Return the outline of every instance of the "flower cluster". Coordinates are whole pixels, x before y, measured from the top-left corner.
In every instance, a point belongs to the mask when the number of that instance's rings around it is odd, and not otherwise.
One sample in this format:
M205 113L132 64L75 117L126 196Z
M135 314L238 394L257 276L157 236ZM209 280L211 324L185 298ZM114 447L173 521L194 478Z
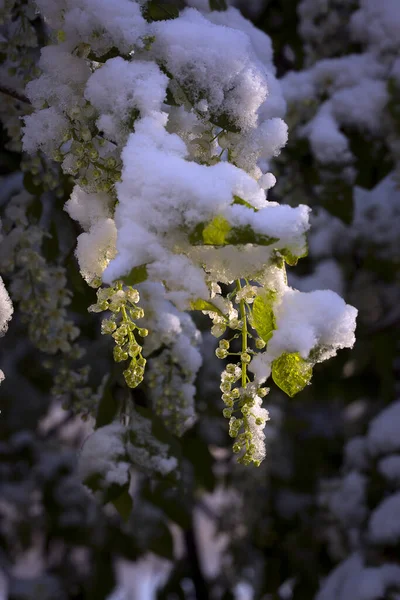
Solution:
M3 273L12 276L10 291L15 302L19 304L22 320L28 324L28 333L33 344L39 349L49 354L54 354L60 351L64 353L75 353L72 343L79 336L79 330L72 320L68 318L67 308L71 301L71 292L68 288L65 268L60 265L49 264L41 252L43 240L47 238L45 231L36 223L30 222L29 211L34 199L28 192L22 191L11 198L5 211L0 267Z
M101 329L102 334L110 334L116 343L113 354L116 362L130 361L128 366L123 373L127 385L131 388L137 387L143 379L146 360L142 355L142 347L138 342L135 336L135 331L141 339L148 335L148 329L136 326L136 321L144 317L144 312L137 304L139 300L139 292L130 286L124 288L122 282L117 282L114 287L100 288L97 292L97 303L90 306L88 311L95 312L111 311L111 317L102 320Z

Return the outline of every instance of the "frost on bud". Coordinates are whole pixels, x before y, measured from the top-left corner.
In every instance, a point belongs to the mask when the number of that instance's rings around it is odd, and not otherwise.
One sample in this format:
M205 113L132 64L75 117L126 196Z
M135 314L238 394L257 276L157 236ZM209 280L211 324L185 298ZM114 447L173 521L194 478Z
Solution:
M211 333L214 337L218 337L222 336L225 332L226 331L226 327L224 324L220 323L216 324L214 324L211 329Z
M225 359L228 355L228 354L227 350L221 349L222 348L217 348L215 352L216 356L220 359Z

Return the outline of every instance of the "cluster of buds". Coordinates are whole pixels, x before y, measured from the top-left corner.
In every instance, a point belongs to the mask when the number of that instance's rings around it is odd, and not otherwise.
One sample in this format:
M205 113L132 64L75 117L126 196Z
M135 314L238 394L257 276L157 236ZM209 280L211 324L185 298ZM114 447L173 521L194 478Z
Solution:
M265 455L264 432L265 424L269 417L266 409L262 408L262 398L266 396L270 389L261 387L249 378L248 367L257 351L265 348L266 343L258 334L254 324L254 319L251 305L257 296L258 288L247 283L242 287L239 281L235 290L229 294L225 302L227 317L213 313L211 316L214 322L213 329L220 328L214 334L222 335L227 327L234 329L234 334L231 340L221 339L215 352L217 357L223 360L236 355L239 362L227 364L225 369L222 373L220 387L224 404L223 416L229 420L229 434L235 441L232 449L238 455L238 462L245 465L252 463L256 466L260 465ZM241 351L233 353L230 349L231 341L241 337ZM232 300L239 305L241 316L234 307ZM248 347L251 339L253 347Z
M211 328L211 334L217 338L222 336L228 328L232 330L241 330L243 324L238 317L238 311L234 307L233 303L228 299L219 297L220 300L223 300L224 308L223 312L219 311L204 311L212 320L213 324Z
M235 364L229 362L222 374L221 383L222 399L225 405L223 416L229 420L229 436L236 439L232 449L236 453L243 453L237 461L245 465L253 463L258 467L261 462L259 455L259 439L263 436L262 431L268 418L267 410L261 408L261 399L266 396L269 390L257 386L253 383L249 383L244 387L233 387L241 379L242 375L241 363ZM234 416L234 413L240 413L240 416Z
M53 155L54 160L63 163L63 169L73 175L80 186L90 192L103 192L112 193L115 182L120 180L120 174L121 170L120 161L115 145L99 135L95 122L97 114L91 103L87 102L83 107L74 106L67 113L70 125L66 131L60 145Z
M53 192L57 199L63 199L65 195L64 185L65 181L59 165L54 162L49 160L42 152L38 152L35 156L24 155L21 162L21 171L31 176L31 186L36 187L36 190L27 190L38 193L39 191L48 192Z
M117 282L115 287L101 288L97 291L97 303L89 307L89 312L98 312L109 311L113 314L108 318L103 319L101 329L102 334L111 334L115 342L113 354L115 362L131 361L123 373L126 383L131 389L136 387L143 381L146 360L142 355L142 347L135 337L135 331L140 338L148 336L148 330L137 326L135 321L144 317L144 310L137 305L140 299L138 291L130 286L124 288L122 282Z
M189 392L191 385L192 373L182 368L173 352L172 348L165 348L160 354L150 359L148 365L147 378L149 393L154 408L157 415L161 417L166 428L179 437L185 432L188 427L192 425L195 419L195 415L193 399Z

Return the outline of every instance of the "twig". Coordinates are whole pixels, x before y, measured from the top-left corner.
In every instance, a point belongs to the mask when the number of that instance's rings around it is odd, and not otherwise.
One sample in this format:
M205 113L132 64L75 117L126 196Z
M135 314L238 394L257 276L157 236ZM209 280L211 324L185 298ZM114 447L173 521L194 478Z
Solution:
M5 86L0 84L0 93L1 93L17 100L20 102L27 104L31 106L31 103L27 97Z

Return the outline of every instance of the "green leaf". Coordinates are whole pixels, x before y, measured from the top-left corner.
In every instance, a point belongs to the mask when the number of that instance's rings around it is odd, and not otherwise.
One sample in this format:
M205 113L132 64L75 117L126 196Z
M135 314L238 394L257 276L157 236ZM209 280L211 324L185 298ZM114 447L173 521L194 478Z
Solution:
M305 249L302 253L298 254L295 254L291 252L288 248L284 248L279 250L280 255L284 258L285 262L290 266L296 266L298 262L299 259L302 258L306 257L308 253L308 248L306 242L305 243Z
M211 120L215 126L217 126L229 132L234 133L240 133L241 129L234 123L228 115L223 114L221 115L211 115Z
M266 343L270 340L276 327L276 322L272 306L277 293L270 291L268 293L257 296L254 301L252 311L252 325L261 339Z
M250 225L239 227L233 227L229 233L227 237L227 244L236 245L254 244L255 245L268 246L273 244L279 241L279 238L276 238L261 234L255 233Z
M89 60L95 60L96 62L100 62L105 63L107 60L120 56L120 52L117 47L113 47L106 53L101 55L97 55L91 48L91 50L88 56Z
M129 493L129 483L124 489L121 494L111 501L117 510L122 519L126 522L128 521L132 511L133 502L131 497Z
M166 94L165 103L170 106L178 106L178 103L176 102L173 94L169 87L168 87L166 91Z
M127 285L132 286L139 283L146 281L148 277L147 265L145 264L133 268L128 275L122 278L122 281Z
M191 310L210 311L214 312L224 317L225 316L220 309L215 306L215 305L208 301L200 299L197 300L192 302L191 301L190 306Z
M118 411L119 405L118 401L116 399L114 394L112 394L112 390L114 382L113 378L110 374L104 388L103 393L98 405L95 428L103 427L103 426L107 425L113 421Z
M256 244L254 245L268 246L277 242L279 238L274 238L266 235L255 233L250 225L236 227L232 227L225 217L218 215L207 224L199 223L189 236L189 240L192 245L209 245L216 246L237 245Z
M257 209L249 203L243 199L236 195L234 197L233 205L242 205L248 208L254 210L252 211L257 212Z
M305 386L309 384L312 377L312 365L301 357L299 353L284 353L272 363L272 378L276 385L290 397L294 396L305 388Z
M209 0L209 4L211 12L212 11L223 11L227 10L227 7L226 0Z
M177 6L172 4L155 0L150 0L152 1L148 2L143 12L143 13L147 21L156 21L174 19L179 16L179 10Z
M209 224L205 226L202 233L203 243L206 245L211 245L222 246L226 244L227 234L231 231L231 226L227 220L223 216L217 215Z

